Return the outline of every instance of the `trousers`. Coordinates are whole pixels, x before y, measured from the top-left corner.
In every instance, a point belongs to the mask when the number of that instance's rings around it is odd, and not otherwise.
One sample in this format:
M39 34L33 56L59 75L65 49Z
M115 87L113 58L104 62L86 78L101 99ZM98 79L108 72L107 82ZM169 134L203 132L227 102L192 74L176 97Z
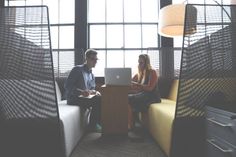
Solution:
M77 105L81 107L82 108L87 109L91 109L90 118L89 122L91 127L95 127L97 123L100 124L101 122L101 96L97 95L91 98L81 97L76 97L72 99L74 100L67 100L68 102L68 104L73 105Z

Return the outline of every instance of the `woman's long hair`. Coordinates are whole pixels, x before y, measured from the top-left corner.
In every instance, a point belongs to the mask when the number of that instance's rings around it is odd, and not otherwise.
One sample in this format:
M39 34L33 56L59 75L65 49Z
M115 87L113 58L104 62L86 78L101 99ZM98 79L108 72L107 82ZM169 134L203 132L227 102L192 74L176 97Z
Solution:
M144 82L146 80L149 75L152 68L150 63L150 59L148 55L146 54L141 54L140 56L139 54L139 59L145 60L144 61L144 69L141 69L138 65L138 81L140 84L143 80L144 78Z

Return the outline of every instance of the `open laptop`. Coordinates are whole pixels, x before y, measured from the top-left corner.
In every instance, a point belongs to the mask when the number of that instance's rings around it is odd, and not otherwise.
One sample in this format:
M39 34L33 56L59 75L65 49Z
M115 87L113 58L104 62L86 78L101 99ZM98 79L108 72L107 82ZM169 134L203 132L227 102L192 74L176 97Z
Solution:
M131 85L131 68L105 68L105 84L108 85L122 85L127 86Z

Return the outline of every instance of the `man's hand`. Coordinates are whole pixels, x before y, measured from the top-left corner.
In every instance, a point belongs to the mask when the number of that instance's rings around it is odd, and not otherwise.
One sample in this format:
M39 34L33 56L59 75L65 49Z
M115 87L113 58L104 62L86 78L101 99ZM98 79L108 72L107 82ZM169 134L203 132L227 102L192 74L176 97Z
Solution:
M81 93L82 96L87 97L91 94L90 93L88 90L82 90Z
M99 95L100 96L101 95L99 91L93 90L85 90L79 89L77 88L78 91L80 91L81 95L85 97L88 97L90 95Z
M94 90L90 90L90 94L93 95L99 95L100 96L101 95L99 91Z
M101 96L101 93L98 91L96 91L96 95L99 96Z

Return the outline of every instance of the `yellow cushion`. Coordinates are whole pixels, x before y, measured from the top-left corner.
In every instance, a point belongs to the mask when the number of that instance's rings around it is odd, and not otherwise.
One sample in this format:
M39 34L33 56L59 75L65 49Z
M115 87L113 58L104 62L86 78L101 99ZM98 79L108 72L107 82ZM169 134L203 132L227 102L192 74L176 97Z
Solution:
M177 102L169 99L167 99L161 98L161 103L153 103L156 104L162 104L175 105L176 103Z
M171 139L172 133L172 127L174 119L175 114L176 102L177 97L179 80L173 80L168 99L162 99L161 103L154 103L150 105L148 112L148 125L150 132L154 139L155 139L167 156L170 156Z
M177 96L178 90L179 80L173 80L170 92L168 98L169 99L175 101L177 100Z
M168 100L163 98L161 103L157 103L151 104L148 111L149 125L149 129L151 134L158 143L165 153L169 156L170 154L171 139L172 131L172 126L174 118L175 113L175 109L176 103L175 101Z

